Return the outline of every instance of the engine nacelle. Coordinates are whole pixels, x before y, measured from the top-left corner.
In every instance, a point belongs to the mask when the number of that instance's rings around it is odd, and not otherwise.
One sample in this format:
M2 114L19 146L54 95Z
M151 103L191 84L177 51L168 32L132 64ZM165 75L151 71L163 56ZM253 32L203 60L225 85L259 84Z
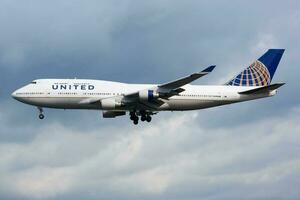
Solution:
M124 115L127 113L124 111L110 111L104 110L102 114L103 114L103 118L115 118L115 117Z
M115 99L107 98L109 99L105 99L101 100L101 103L102 109L107 110L114 110L114 109L122 106L122 103L115 100Z
M159 97L159 95L156 91L152 90L143 90L139 92L139 99L142 101L152 101L157 98Z

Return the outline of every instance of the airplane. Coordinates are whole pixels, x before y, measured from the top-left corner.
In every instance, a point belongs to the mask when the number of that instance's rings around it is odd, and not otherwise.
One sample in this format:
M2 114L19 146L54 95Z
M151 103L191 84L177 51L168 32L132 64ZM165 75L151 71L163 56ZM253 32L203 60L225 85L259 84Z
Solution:
M285 49L270 49L248 67L235 76L223 85L191 85L190 83L212 72L215 67L214 65L208 67L204 70L176 80L162 84L131 84L118 82L99 80L77 79L41 79L35 80L17 90L12 93L12 97L17 100L26 104L32 105L37 107L39 111L39 118L44 120L43 108L72 109L81 109L102 110L102 114L104 118L113 118L125 115L129 113L130 118L136 126L140 120L150 122L152 118L151 116L161 111L181 111L201 109L246 101L273 96L277 93L277 89L285 83L280 83L270 84L283 54Z

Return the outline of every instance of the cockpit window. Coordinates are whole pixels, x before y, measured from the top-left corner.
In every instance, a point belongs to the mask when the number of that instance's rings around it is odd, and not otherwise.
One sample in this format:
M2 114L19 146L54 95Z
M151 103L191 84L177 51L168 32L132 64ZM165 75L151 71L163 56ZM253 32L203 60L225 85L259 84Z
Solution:
M32 81L31 84L36 84L36 81Z

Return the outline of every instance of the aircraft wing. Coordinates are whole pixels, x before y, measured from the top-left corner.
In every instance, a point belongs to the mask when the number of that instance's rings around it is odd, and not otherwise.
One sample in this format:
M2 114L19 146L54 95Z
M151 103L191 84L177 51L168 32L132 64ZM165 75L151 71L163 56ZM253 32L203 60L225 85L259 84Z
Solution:
M200 72L194 73L188 76L167 83L161 84L153 88L150 88L146 90L149 94L151 96L155 96L163 98L168 98L172 96L177 95L185 90L181 87L194 81L200 78L201 77L206 75L212 71L215 67L215 65L213 65L208 67ZM126 98L138 98L141 91L137 91L137 92L130 93L123 96Z
M177 95L185 90L182 88L181 87L190 83L200 78L201 77L206 75L212 71L215 67L215 65L211 65L213 66L210 66L200 72L194 73L188 76L166 83L159 85L158 86L157 91L160 95L160 97L164 98L168 98L172 96Z
M154 108L161 105L165 103L163 99L167 99L184 91L181 87L192 82L209 73L216 67L213 65L208 67L200 72L194 73L188 76L166 83L146 89L118 96L110 97L108 99L121 101L125 105L137 105ZM86 99L81 102L83 104L91 104L103 101L103 99L97 98L92 98L90 99Z
M207 68L200 72L194 73L188 76L181 78L177 80L173 81L163 84L159 85L158 88L163 89L169 90L173 90L181 87L192 82L197 79L208 74L209 73L215 68L215 65L214 65L207 67Z

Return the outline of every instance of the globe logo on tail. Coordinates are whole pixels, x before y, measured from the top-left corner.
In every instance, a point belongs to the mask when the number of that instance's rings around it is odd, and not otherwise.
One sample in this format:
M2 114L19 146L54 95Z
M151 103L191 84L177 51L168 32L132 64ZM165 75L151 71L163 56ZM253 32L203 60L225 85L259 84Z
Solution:
M227 85L240 86L265 86L269 85L271 81L271 77L269 72L266 66L261 62L257 60L256 61L249 66L249 67L244 70L238 75L227 83Z

